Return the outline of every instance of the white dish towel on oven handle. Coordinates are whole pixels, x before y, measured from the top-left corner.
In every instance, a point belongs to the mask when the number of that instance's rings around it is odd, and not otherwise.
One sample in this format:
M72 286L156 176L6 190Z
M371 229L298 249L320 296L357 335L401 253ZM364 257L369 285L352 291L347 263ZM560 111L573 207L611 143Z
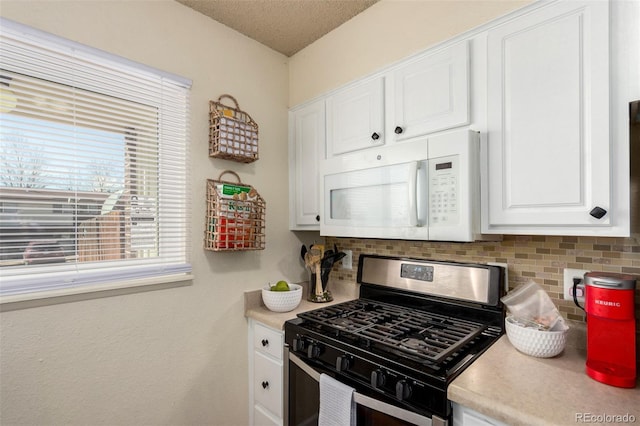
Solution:
M355 426L356 422L356 406L354 398L354 388L346 385L326 374L320 374L320 397L318 426Z

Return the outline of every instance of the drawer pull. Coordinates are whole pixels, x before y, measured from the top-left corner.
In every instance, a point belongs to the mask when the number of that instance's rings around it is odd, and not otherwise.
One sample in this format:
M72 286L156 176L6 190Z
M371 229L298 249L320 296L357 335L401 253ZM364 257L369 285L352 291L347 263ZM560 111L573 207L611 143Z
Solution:
M269 341L266 339L262 339L261 342L262 346L265 347L269 345Z
M261 384L263 388L263 389L267 389L269 386L269 385L268 381L263 381Z

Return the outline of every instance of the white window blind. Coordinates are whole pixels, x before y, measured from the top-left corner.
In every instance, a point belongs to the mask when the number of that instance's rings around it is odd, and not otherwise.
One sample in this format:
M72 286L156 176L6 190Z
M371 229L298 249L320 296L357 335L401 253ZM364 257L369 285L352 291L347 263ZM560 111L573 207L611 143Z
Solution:
M190 81L63 39L2 19L0 27L0 296L152 277L190 274L189 251L190 198L188 185L189 147L189 101Z

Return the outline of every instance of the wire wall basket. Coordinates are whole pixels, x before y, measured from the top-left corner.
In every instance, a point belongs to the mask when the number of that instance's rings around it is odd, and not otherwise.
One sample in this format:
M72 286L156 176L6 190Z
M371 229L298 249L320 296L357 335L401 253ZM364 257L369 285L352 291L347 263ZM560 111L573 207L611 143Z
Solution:
M245 163L249 163L258 160L258 125L247 113L241 110L235 98L227 94L223 94L215 101L210 101L210 125L209 156ZM227 105L222 102L223 98L228 98L233 102L234 106Z
M204 239L204 249L214 251L232 251L261 250L265 248L265 223L266 203L257 191L250 185L242 183L238 175L234 171L227 170L222 172L217 180L208 179L206 193L207 201L206 224ZM236 178L237 182L221 180L224 174L232 174Z

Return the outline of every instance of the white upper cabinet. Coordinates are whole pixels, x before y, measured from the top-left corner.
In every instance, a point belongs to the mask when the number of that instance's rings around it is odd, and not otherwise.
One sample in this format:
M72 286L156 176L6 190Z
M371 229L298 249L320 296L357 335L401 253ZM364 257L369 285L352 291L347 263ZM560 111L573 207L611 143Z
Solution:
M289 112L290 140L289 144L290 230L319 230L320 196L318 191L319 163L324 154L325 140L325 108L324 99L315 102Z
M561 1L540 7L488 30L487 142L486 177L483 187L483 203L486 214L483 218L483 232L554 234L607 234L617 212L612 200L612 169L618 160L611 157L610 130L609 51L609 3L605 1Z
M384 125L384 78L380 76L351 86L328 97L326 102L327 114L327 130L328 134L327 147L327 158L342 154L385 144Z
M395 141L402 141L459 126L469 124L469 41L462 42L414 57L382 73L339 90L327 98L327 159L347 153L379 146Z
M400 141L446 129L469 124L469 51L468 42L464 41L427 55L400 67L391 73L393 104L389 106L387 113L387 127L395 140Z

